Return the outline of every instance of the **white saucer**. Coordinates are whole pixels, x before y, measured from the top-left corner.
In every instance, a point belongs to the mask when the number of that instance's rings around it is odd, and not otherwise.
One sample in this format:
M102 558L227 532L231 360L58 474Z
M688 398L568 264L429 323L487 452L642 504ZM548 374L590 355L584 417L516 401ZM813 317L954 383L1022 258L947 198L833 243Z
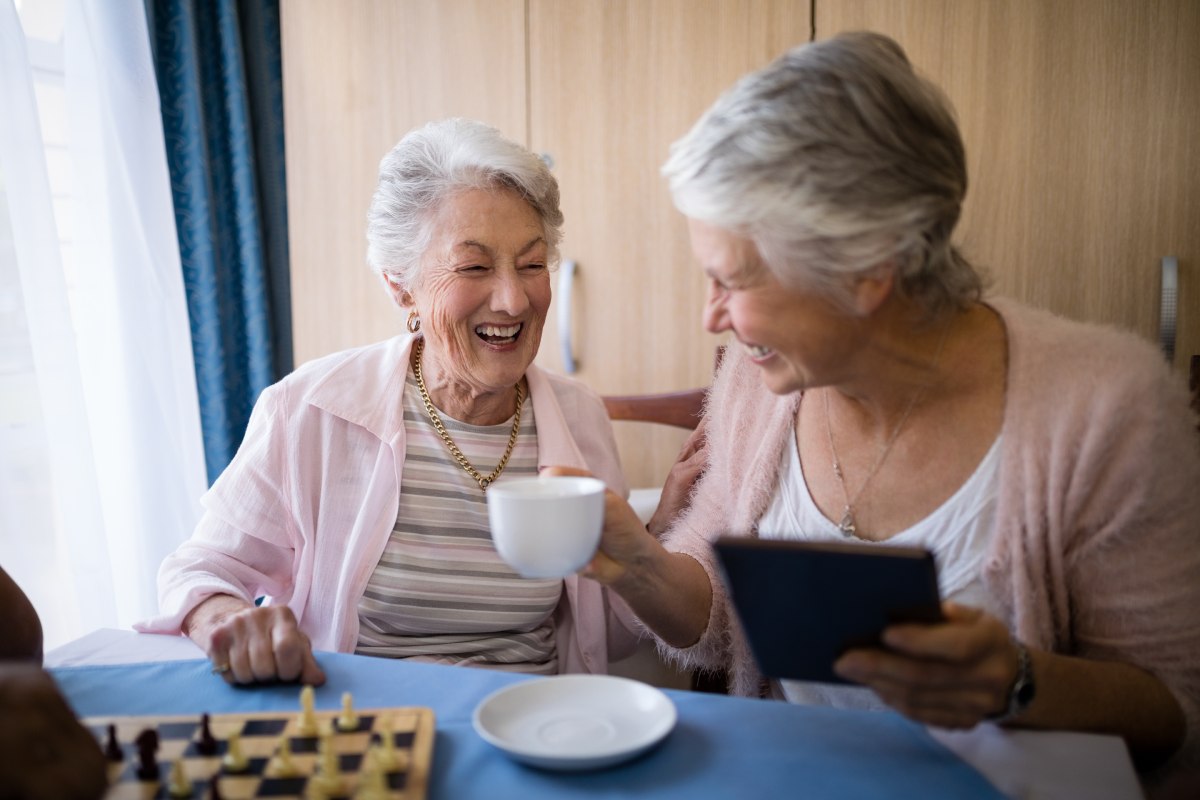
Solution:
M676 721L676 708L665 694L654 687L626 678L595 675L563 675L522 682L494 692L476 707L473 717L474 728L482 738L520 762L539 767L558 770L580 770L601 768L633 758L655 745L673 729Z

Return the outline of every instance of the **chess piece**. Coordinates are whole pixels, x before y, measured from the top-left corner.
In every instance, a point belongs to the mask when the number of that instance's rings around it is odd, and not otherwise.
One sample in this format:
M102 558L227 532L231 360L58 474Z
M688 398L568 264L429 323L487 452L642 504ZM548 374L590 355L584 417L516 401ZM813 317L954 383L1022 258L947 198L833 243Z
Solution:
M200 737L196 745L196 749L198 753L204 756L212 756L216 754L218 750L218 743L211 731L210 724L210 714L204 713L201 718L201 724Z
M210 780L207 800L224 800L219 788L219 775L214 774Z
M382 771L386 773L397 770L399 766L395 745L392 715L384 714L380 722L382 748L378 751L377 759Z
M107 738L104 752L107 760L114 762L121 762L125 756L117 738L116 727L113 723L107 726Z
M299 776L300 772L292 756L290 739L286 734L280 737L275 758L273 760L271 769L274 777L287 778Z
M363 763L360 773L360 779L359 788L355 795L355 800L390 800L391 794L386 781L386 772L380 762L381 750L379 743L372 743L364 756Z
M234 773L244 772L249 767L249 763L242 750L240 740L240 735L236 732L231 732L227 739L227 747L226 752L222 760L222 765L227 772Z
M297 731L304 736L316 736L319 732L318 722L314 710L314 687L305 685L300 692L301 715L297 722Z
M142 781L158 780L159 776L159 768L156 758L159 743L159 739L156 729L148 728L141 731L136 738L135 743L138 749L139 763L136 772L137 778Z
M168 794L173 798L189 798L193 795L191 782L187 778L184 769L182 759L176 759L172 766L168 788Z
M350 692L345 692L342 696L342 714L338 717L336 725L338 729L343 732L352 732L358 729L359 720L352 707L352 696Z
M319 773L311 778L309 782L316 790L324 792L327 796L336 796L342 794L344 790L344 782L340 772L338 756L334 748L331 734L326 733L321 735L319 743Z

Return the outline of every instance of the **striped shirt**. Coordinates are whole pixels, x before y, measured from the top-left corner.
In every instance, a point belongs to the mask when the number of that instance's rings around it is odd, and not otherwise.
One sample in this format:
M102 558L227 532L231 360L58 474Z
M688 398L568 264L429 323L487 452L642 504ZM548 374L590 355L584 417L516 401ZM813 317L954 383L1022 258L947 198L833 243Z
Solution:
M459 466L432 425L410 371L403 396L406 449L397 521L358 607L360 631L355 653L544 674L557 673L557 659L552 615L559 601L563 581L522 579L498 557L490 537L485 496L474 479ZM471 464L485 476L495 468L507 447L513 420L493 426L478 426L457 421L439 412L447 431ZM525 398L516 446L498 481L537 474L537 435L532 402Z

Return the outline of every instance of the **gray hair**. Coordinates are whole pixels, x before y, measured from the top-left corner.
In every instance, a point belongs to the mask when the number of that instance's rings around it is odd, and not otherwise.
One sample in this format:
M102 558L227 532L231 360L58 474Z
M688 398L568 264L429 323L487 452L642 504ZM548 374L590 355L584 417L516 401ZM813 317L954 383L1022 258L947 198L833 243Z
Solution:
M427 219L447 198L467 189L512 189L529 203L541 220L550 266L557 262L562 220L557 181L541 158L520 145L502 136L495 128L473 120L454 118L429 123L408 133L381 161L378 184L368 212L368 262L373 270L408 288L414 284L421 257L433 237Z
M668 177L676 206L684 215L751 238L770 270L786 285L815 289L844 304L849 299L846 277L862 274L890 259L896 266L896 289L933 316L979 299L983 279L950 242L967 186L965 151L949 102L936 86L916 74L899 44L880 34L857 32L795 47L761 71L744 77L706 112L689 133L673 145L662 173Z

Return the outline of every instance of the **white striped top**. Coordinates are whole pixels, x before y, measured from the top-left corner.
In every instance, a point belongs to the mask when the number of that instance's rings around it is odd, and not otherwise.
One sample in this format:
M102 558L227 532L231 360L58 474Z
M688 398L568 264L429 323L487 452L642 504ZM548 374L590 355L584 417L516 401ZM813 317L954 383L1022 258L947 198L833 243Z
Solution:
M358 607L360 631L355 653L544 674L557 673L557 657L552 615L562 592L562 581L522 579L499 558L490 538L485 496L475 480L459 466L431 424L410 371L404 394L404 418L407 441L397 521ZM457 421L438 411L444 426L470 463L483 475L494 470L508 444L513 419L495 426L478 426ZM537 474L537 441L533 405L526 397L516 446L498 482Z

